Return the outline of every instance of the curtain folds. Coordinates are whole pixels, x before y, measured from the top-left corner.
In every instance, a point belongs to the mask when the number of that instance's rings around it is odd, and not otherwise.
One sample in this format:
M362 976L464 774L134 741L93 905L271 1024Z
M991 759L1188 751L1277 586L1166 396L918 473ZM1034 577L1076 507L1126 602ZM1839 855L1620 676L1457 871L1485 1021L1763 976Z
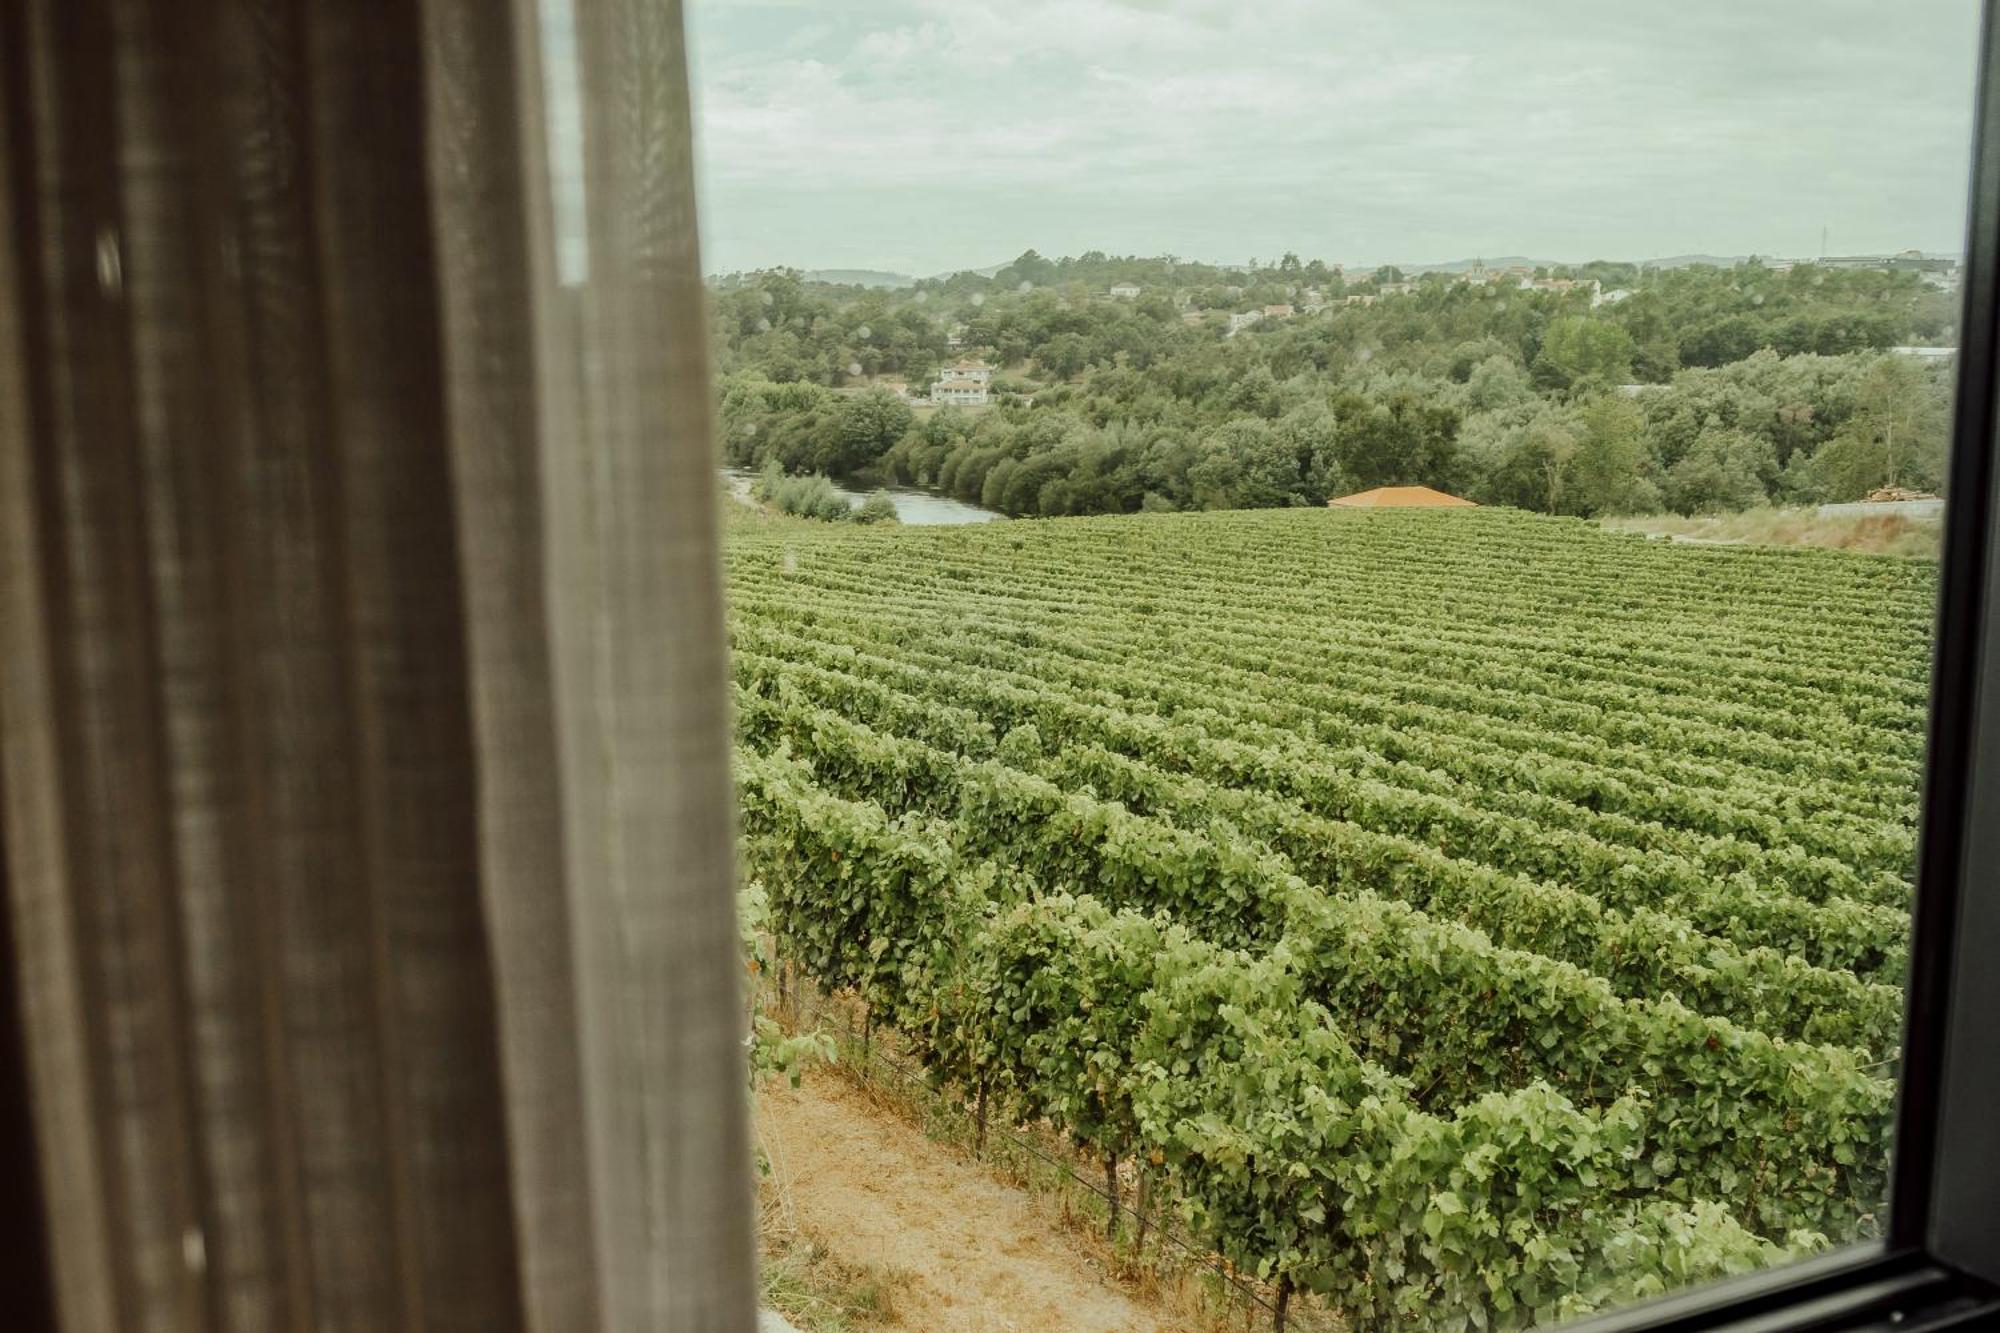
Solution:
M55 1302L64 1330L746 1329L755 1316L723 648L708 381L679 8L650 0L388 0L370 7L247 0L0 0L0 797L11 940Z

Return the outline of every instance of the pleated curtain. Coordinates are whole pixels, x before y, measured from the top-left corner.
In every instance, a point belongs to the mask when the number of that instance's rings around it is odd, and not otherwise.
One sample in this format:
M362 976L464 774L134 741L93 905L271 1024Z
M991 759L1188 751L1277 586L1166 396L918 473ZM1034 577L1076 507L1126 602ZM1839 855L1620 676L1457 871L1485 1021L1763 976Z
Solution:
M12 1260L65 1332L751 1329L754 1283L714 460L681 15L668 0L0 0L0 823L6 914L0 1095L26 1101L5 1146L27 1174L8 1201L30 1234Z

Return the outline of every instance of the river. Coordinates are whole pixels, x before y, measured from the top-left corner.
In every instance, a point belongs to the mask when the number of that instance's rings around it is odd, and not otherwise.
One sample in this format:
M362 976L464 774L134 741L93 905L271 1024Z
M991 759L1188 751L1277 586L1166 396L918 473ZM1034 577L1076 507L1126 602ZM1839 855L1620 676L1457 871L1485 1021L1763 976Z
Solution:
M933 491L907 487L890 486L879 488L894 505L899 522L911 525L956 525L983 523L1006 517L998 512L972 505ZM757 475L754 470L740 467L723 467L720 472L734 492L746 498ZM833 488L853 505L859 505L871 492L858 492L835 483Z

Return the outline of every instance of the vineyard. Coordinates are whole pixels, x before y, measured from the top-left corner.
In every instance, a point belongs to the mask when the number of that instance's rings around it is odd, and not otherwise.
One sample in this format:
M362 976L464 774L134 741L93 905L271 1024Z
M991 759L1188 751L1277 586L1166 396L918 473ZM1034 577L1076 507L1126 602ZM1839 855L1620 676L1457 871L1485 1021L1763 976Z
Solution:
M1106 518L901 531L741 521L726 541L744 845L782 953L824 986L853 992L983 1123L1043 1120L1171 1210L1193 1235L1288 1302L1308 1291L1356 1327L1505 1328L1552 1320L1877 1233L1883 1213L1925 709L1934 566L1826 551L1683 547L1505 511L1292 511Z

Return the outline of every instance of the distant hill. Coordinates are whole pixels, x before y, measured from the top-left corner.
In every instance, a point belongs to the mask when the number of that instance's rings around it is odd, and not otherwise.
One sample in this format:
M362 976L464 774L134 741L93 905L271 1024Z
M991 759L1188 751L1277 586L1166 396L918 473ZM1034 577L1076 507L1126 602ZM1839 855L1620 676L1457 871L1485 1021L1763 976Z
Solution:
M821 283L895 289L911 287L917 280L909 275L887 271L864 269L818 269L805 271L802 276L808 281Z
M1482 264L1489 269L1503 269L1516 266L1537 267L1553 266L1564 262L1518 255L1501 255L1478 258L1470 258L1434 264L1409 264L1393 265L1408 273L1444 272L1453 273L1464 272ZM1359 272L1368 272L1379 266L1352 266Z
M1518 266L1534 268L1577 266L1586 260L1537 258L1521 255L1501 255L1431 264L1404 264L1396 266L1409 273L1441 272L1454 273L1463 272L1481 264L1490 269L1501 269ZM1699 265L1708 265L1727 268L1746 261L1751 256L1743 255L1729 256L1702 254L1684 254L1638 261L1617 260L1606 256L1596 257L1611 262L1637 262L1645 267L1671 269ZM1367 265L1357 270L1366 271Z
M1745 262L1753 256L1735 255L1728 256L1704 254L1684 254L1647 260L1643 263L1648 267L1673 269L1701 265L1728 268Z
M1008 266L1013 261L999 263L979 268L955 268L930 275L932 280L946 280L963 273L970 273L989 279Z

